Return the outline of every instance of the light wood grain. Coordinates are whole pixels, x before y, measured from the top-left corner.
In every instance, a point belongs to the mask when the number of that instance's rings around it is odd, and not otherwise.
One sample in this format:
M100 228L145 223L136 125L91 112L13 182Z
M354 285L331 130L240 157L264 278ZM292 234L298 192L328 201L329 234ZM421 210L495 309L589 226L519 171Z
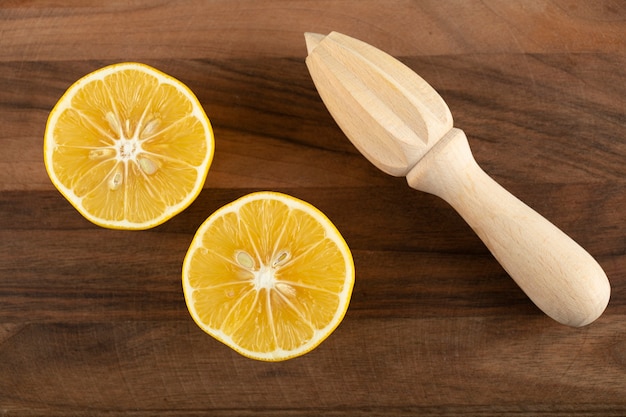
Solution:
M468 223L515 281L542 311L560 323L576 327L590 324L604 312L610 297L610 285L602 268L592 256L568 236L493 180L476 163L464 132L453 126L453 118L447 105L432 86L400 61L374 46L338 32L332 32L328 35L305 33L308 54L306 63L317 90L333 118L357 149L374 165L387 174L406 178L411 188L439 196L449 203Z
M231 416L405 416L412 415L621 416L626 413L626 225L626 143L624 136L626 105L626 10L620 1L387 1L228 1L147 1L75 2L7 0L0 3L0 365L0 414L26 416ZM457 125L464 128L477 161L496 180L583 245L603 266L612 284L612 299L604 315L590 326L574 330L547 319L522 293L454 210L439 198L407 188L405 179L388 177L359 155L328 114L306 70L303 32L341 31L389 50L433 85L449 105ZM215 208L260 188L286 192L316 205L335 223L353 250L357 277L352 301L344 322L319 348L296 360L271 365L246 359L210 338L192 323L184 305L180 280L182 258L196 228ZM136 59L178 77L197 94L216 130L216 155L203 192L187 210L154 230L136 233L99 229L82 218L52 187L43 168L42 137L48 112L71 82L102 65Z

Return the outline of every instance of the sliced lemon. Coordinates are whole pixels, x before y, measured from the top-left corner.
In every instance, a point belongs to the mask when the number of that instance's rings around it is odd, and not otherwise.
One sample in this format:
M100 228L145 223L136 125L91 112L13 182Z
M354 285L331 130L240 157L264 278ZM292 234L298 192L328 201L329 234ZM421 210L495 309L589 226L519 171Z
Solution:
M323 213L308 203L284 194L272 192L259 192L247 195L217 210L199 228L184 259L182 279L184 295L189 312L199 327L212 336L248 358L269 361L279 361L302 355L312 350L330 335L343 319L351 297L354 281L354 264L350 250L337 229Z
M146 229L159 225L179 213L192 203L202 189L214 153L214 140L211 125L197 97L180 81L149 66L138 63L119 63L102 68L85 76L72 85L59 100L49 115L44 137L44 154L46 170L53 184L84 217L100 226L118 229Z

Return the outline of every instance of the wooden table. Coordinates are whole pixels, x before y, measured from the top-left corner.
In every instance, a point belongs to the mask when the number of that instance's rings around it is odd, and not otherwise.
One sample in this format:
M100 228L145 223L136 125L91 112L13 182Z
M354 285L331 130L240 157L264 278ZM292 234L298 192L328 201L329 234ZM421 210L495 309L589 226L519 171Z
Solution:
M5 0L0 5L0 416L171 416L281 416L622 415L626 414L626 7L623 1L306 1L76 1L70 2ZM395 55L430 82L450 105L457 126L465 130L478 162L490 175L581 243L602 264L614 288L608 310L594 324L578 329L565 327L544 316L524 295L455 212L439 198L411 190L403 179L386 176L368 163L342 134L322 104L306 69L303 31L326 33L333 30L359 38ZM183 300L180 278L182 260L196 228L216 208L248 192L273 189L307 200L328 214L353 250L357 272L353 298L344 322L321 346L303 357L280 363L263 363L244 358L202 332L190 319ZM131 60L153 65L186 83L198 96L215 128L216 153L204 190L192 206L167 223L149 231L131 232L100 229L82 218L51 185L43 165L42 138L48 113L65 89L81 76L106 64Z

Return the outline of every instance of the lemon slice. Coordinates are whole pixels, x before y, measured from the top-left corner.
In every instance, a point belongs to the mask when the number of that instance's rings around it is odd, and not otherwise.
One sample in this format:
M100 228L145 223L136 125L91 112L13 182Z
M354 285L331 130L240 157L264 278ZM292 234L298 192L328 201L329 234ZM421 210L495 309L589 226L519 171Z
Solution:
M349 304L354 282L354 267L352 255L345 241L330 220L320 211L308 203L284 194L272 192L260 192L247 195L217 210L199 228L184 259L182 279L184 295L190 314L199 327L212 336L248 358L269 361L279 361L302 355L312 350L331 334L343 319Z
M183 83L149 66L138 63L119 63L99 69L80 79L67 90L50 113L44 136L44 154L46 170L53 184L82 215L92 222L103 227L119 229L146 229L159 225L182 211L197 197L203 186L214 153L214 140L211 125L201 105L195 96Z

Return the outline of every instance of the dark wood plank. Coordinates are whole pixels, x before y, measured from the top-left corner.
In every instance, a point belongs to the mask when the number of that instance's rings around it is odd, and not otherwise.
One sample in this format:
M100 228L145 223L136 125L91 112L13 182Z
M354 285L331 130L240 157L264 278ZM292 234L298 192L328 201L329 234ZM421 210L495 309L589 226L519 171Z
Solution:
M571 54L564 56L495 55L478 55L407 58L403 60L438 89L449 104L457 125L466 131L478 162L497 179L528 183L547 182L558 183L602 181L624 182L623 162L626 158L626 145L621 137L626 100L626 87L621 69L626 65L625 55ZM216 138L216 156L206 185L212 187L258 187L383 185L390 181L361 157L337 127L318 97L303 61L277 58L260 60L204 61L146 61L185 82L199 97L214 127ZM0 108L7 126L0 134L4 151L0 156L0 189L50 189L50 184L42 164L42 138L48 112L69 85L85 74L111 62L103 61L38 63L0 63L3 76L0 80ZM19 167L15 155L20 155Z
M0 194L0 253L5 261L0 266L1 316L10 321L19 321L23 311L29 311L29 320L96 320L104 315L111 320L158 317L179 319L187 314L181 297L180 270L186 250L197 227L213 210L252 190L206 189L185 213L152 230L139 233L101 229L86 221L56 192L21 193L7 192ZM325 212L342 233L354 253L357 279L351 310L366 316L410 317L437 317L476 314L538 314L536 310L492 257L482 243L447 204L433 196L412 191L400 184L396 187L314 188L278 189L312 203ZM610 216L595 217L593 213L615 213L626 204L626 196L622 194L607 198L594 186L544 186L534 190L538 195L552 194L555 200L573 201L580 195L586 196L567 212L558 206L542 206L544 215L560 219L560 226L596 256L613 282L613 299L609 311L626 315L626 289L622 275L626 266L624 225L615 226Z
M517 53L591 52L604 51L622 53L626 45L623 32L624 3L612 0L600 0L592 2L563 0L526 2L492 1L485 2L478 0L441 2L437 0L418 1L390 0L383 5L376 0L352 1L265 0L260 4L254 0L211 1L208 6L203 0L153 1L147 0L71 1L71 8L65 3L52 0L6 0L0 6L2 19L3 47L0 51L0 61L38 61L132 57L143 60L163 59L215 58L285 56L303 56L306 50L303 40L303 31L327 33L333 30L351 34L370 43L380 41L380 47L395 55L429 55L496 52Z
M347 319L331 337L313 352L296 360L273 364L247 360L203 333L190 320L160 321L97 322L86 324L26 324L1 346L2 355L0 388L5 410L28 415L43 409L52 414L87 412L93 414L119 415L134 409L133 415L200 413L199 409L216 410L217 415L255 410L254 415L314 415L319 412L334 415L451 415L455 412L482 415L512 414L521 415L553 414L554 409L573 415L585 415L590 412L612 416L626 405L622 387L615 383L626 371L625 342L620 332L625 315L613 315L590 327L575 331L546 321L541 317L524 319L502 315L495 318L480 317L389 319Z

